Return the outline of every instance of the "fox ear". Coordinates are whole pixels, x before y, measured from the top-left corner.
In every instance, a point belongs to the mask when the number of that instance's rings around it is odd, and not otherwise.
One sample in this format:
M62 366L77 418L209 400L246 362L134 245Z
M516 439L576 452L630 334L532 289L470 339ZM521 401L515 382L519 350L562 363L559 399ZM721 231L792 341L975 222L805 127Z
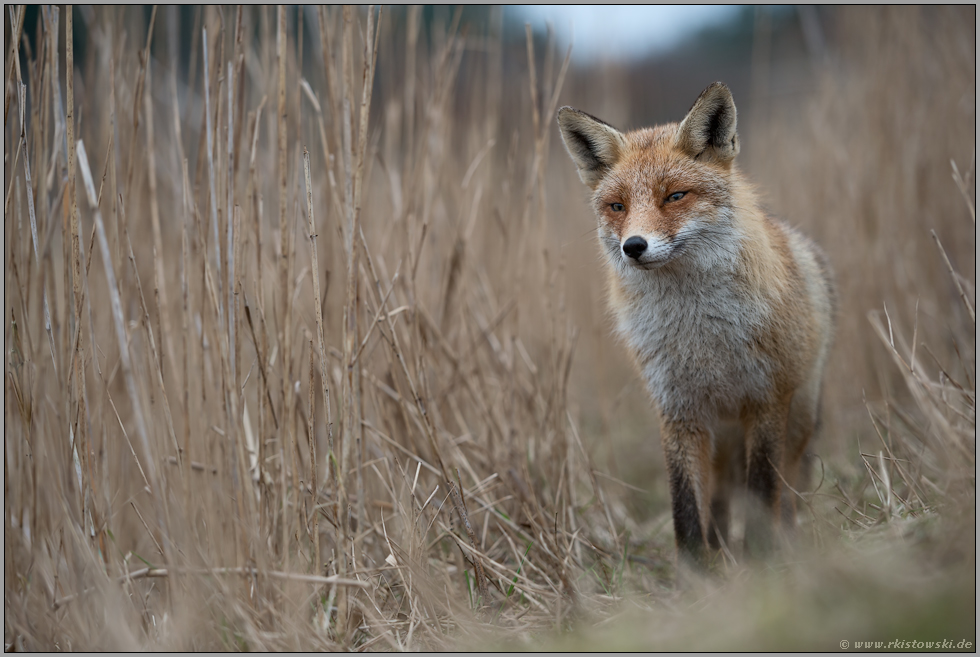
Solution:
M705 154L723 163L731 162L739 151L739 142L736 130L736 108L729 88L721 82L714 82L702 92L679 127L677 135L677 146L696 159Z
M581 180L592 189L596 188L603 175L618 161L625 147L625 140L622 134L610 125L588 114L567 106L558 110L558 121L565 147L576 166Z

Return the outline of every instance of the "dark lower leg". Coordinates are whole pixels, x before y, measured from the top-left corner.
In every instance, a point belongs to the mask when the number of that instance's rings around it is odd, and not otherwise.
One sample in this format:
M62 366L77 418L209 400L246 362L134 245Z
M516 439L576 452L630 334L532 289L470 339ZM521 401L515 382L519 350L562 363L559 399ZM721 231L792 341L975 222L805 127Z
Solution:
M747 485L746 550L749 556L763 556L771 551L774 546L774 527L779 515L781 491L783 482L777 469L783 467L783 457L787 424L788 399L786 405L762 410L747 427Z
M681 565L688 565L702 571L707 565L707 551L706 536L708 513L707 500L710 463L709 452L709 434L698 427L683 423L665 423L662 434L670 487L673 519L679 561Z
M772 459L774 455L771 447L760 447L750 451L747 481L748 492L746 526L746 550L750 556L762 556L771 551L773 544L773 526L780 497L780 485Z
M671 474L671 480L670 484L672 504L672 513L679 561L699 569L707 567L707 554L702 522L693 485L691 481L685 473L676 472Z

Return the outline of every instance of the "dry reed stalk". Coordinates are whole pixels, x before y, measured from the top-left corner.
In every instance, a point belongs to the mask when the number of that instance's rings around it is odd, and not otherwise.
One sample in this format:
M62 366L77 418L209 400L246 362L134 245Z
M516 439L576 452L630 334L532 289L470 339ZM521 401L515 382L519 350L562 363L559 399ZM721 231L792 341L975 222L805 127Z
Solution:
M471 525L466 509L465 503L456 482L450 481L448 485L457 513L466 531L467 536L474 551L478 553L478 548L475 533ZM476 603L477 608L481 608L490 604L491 600L487 586L487 580L482 561L479 555L474 554L474 557L470 560L473 566L480 596Z
M140 66L134 95L131 140L128 161L128 173L124 197L128 198L132 193L132 186L134 178L136 151L138 141L137 137L139 124L140 109L142 104L146 73L150 58L150 53L153 37L157 8L155 5L152 10L144 49L140 53Z
M180 279L182 303L182 388L183 392L182 401L184 427L181 453L187 462L191 461L190 442L191 431L190 406L190 381L188 337L190 333L189 326L190 319L189 300L189 278L188 274L189 262L188 225L188 190L189 182L186 158L181 158L181 206L182 210L181 235L181 256ZM190 485L185 475L185 505L190 510ZM179 144L179 114L175 109L175 123Z
M26 86L18 80L19 90L19 108L21 132L21 147L24 153L24 168L27 203L35 261L40 267L41 263L39 255L37 221L35 211L33 191L30 172L25 122ZM57 375L57 360L47 290L42 276L42 282L44 314L44 327L48 337L49 346L52 363L55 372Z
M100 461L102 497L99 513L101 517L94 520L95 524L99 529L99 546L104 565L110 569L114 566L114 556L108 548L109 532L107 525L111 501L109 496L111 484L107 464L107 455L105 431L105 420L102 419L103 435L100 447L101 457ZM92 297L89 276L95 249L96 226L93 222L88 249L88 255L85 268L83 293L84 293L91 345L91 351L93 355L98 353L92 310ZM105 163L96 202L97 207L100 206L111 159L110 152L113 145L113 135L110 133L105 155ZM93 497L97 497L94 468L90 466L90 479L92 483ZM93 357L95 371L102 377L101 367L98 358ZM99 409L104 409L105 396L100 398ZM89 186L83 174L87 197ZM79 139L79 149L84 145ZM90 447L95 451L90 440ZM94 452L91 456L94 461Z
M75 178L75 132L74 109L73 12L71 6L66 6L66 68L65 66L67 102L66 110L68 175L68 186L65 200L69 215L71 243L70 249L71 257L70 269L72 282L73 314L73 326L75 331L80 331L81 317L81 271L80 244L81 238L78 217ZM81 386L81 353L76 360L79 368L78 385Z
M287 213L288 196L287 192L286 133L286 22L285 7L279 4L277 24L278 96L277 122L278 126L279 222L280 251L279 260L279 320L280 328L279 353L282 363L281 367L282 377L281 422L278 442L280 463L282 524L281 545L284 568L289 562L287 513L286 468L285 455L293 441L286 439L292 436L290 429L293 417L292 406L291 361L291 298L289 281L290 249L290 235Z
M235 32L233 55L232 60L235 64L236 71L235 78L238 82L237 90L238 94L237 109L238 120L234 125L233 153L234 155L231 167L232 171L238 172L239 156L241 152L241 139L245 125L243 119L244 115L245 89L244 77L245 57L243 42L244 28L243 21L244 7L240 4L236 9ZM229 100L229 108L233 102Z
M231 440L232 462L239 515L238 525L241 544L241 554L250 562L254 560L252 552L249 547L251 543L252 525L254 501L251 479L248 475L248 463L245 428L243 426L244 401L241 394L241 388L235 375L236 369L235 363L236 354L230 342L236 328L233 324L227 327L228 332L223 338L223 366L226 373L226 402L228 409L228 432ZM237 234L232 236L227 271L232 272L234 268L234 261L237 250ZM240 224L240 209L236 207L232 217L228 218L233 231L237 218ZM229 300L229 318L234 311L235 296L234 292ZM235 281L229 282L229 288L233 290Z
M214 267L218 278L219 301L216 308L220 324L224 324L224 316L223 307L220 300L221 258L217 205L217 192L215 178L213 144L214 144L210 95L210 76L207 40L207 27L202 29L202 40L204 71L205 108L206 140L210 209L211 231L211 237L215 261Z
M56 8L43 7L41 13L44 36L44 43L38 54L38 58L43 60L43 71L40 82L41 90L40 111L32 112L41 120L33 122L33 137L39 149L36 171L40 172L39 180L43 182L43 189L47 192L54 184L55 165L61 143L49 144L49 132L40 128L38 122L46 126L53 113L56 127L63 124L64 119L60 110L60 82L57 78L58 56L57 38L51 36L60 34L57 25L60 11ZM40 194L39 200L42 216L49 216L48 201L48 194ZM19 54L13 62L17 71L17 81L22 80ZM14 8L9 6L11 21L15 20ZM57 108L52 98L57 98L59 102Z
M228 319L227 328L229 344L230 366L230 374L232 381L236 388L238 384L236 352L235 294L235 258L234 241L235 237L234 226L234 195L235 155L233 134L234 112L233 100L234 92L234 80L232 63L228 61L226 74L227 91L226 120L225 129L227 133L226 188L227 197L226 214L226 252L227 271L226 292L227 314Z
M310 360L308 390L308 424L307 428L310 457L310 488L312 492L312 505L311 512L313 516L313 529L309 538L313 544L313 568L315 573L319 573L322 566L320 551L319 526L319 513L316 503L319 496L319 489L317 472L315 418L314 354L315 350L312 339L310 342Z
M176 374L177 366L173 346L170 339L172 332L170 321L169 305L166 291L163 258L164 247L160 225L160 216L157 184L157 160L152 95L152 69L149 60L146 64L146 84L151 90L151 94L144 96L144 111L146 116L147 160L150 202L150 213L153 243L154 277L154 298L157 314L157 333L160 337L159 362L160 370L164 368L163 360L165 351L172 370Z
M4 204L4 215L6 216L10 213L11 207L11 202L14 197L14 184L17 178L17 175L11 175L8 184ZM19 159L22 151L22 145L18 133L17 146L11 165L11 171L15 172L19 163ZM11 221L8 227L8 242L14 249L15 242L11 233L15 224ZM11 261L14 261L12 256Z
M227 200L226 211L226 267L225 296L227 324L225 341L227 354L229 422L237 471L237 494L240 517L239 527L243 554L248 560L253 559L249 548L254 501L245 443L246 437L242 421L245 403L239 382L239 346L237 338L239 321L237 309L240 283L240 275L236 270L236 260L240 259L239 249L241 238L240 232L241 210L234 202L235 151L234 126L234 93L235 87L234 68L232 62L228 60L226 69L227 99L225 111L225 128L227 144L226 173ZM236 39L240 41L241 19L241 8L239 8L236 32Z
M415 134L415 114L416 94L417 56L421 6L412 4L408 9L405 60L404 112L405 158L403 170L408 171L412 169L412 160L416 155L414 140Z
M17 6L16 15L14 13L13 7L10 8L11 18L11 39L7 55L8 69L5 79L4 106L4 124L6 124L10 101L12 96L13 84L13 72L15 65L19 69L19 59L17 56L18 45L20 42L26 9L26 5Z
M119 154L119 132L117 124L116 99L116 56L111 52L112 44L110 44L109 73L109 94L110 132L114 146L113 157L110 158L112 170L110 193L114 233L113 238L113 247L114 263L118 269L122 269L120 236L121 232L119 215L116 205L119 190L117 164L120 160ZM120 43L118 47L121 54L124 43Z
M335 112L340 105L337 77L337 64L334 58L334 50L331 38L332 31L329 13L329 7L322 5L318 8L318 23L328 103L330 108ZM330 122L333 132L334 153L338 150L342 143L340 122L335 119ZM333 165L342 166L342 161L332 162L332 158L328 158L325 150L325 168L332 177ZM338 219L344 216L342 212L338 212ZM331 187L335 187L335 182Z
M324 339L321 296L320 291L316 223L314 218L312 184L311 180L309 152L304 147L304 168L307 197L308 226L311 245L312 275L317 336L317 346L321 379L321 387L327 420L327 427L330 449L328 453L328 460L334 458L331 428L332 421L330 399L328 386L329 376ZM318 494L315 435L313 421L314 402L313 397L313 345L311 340L310 407L310 454L314 503ZM319 513L314 512L314 542L316 558L316 568L320 569L319 524Z
M335 463L337 504L335 514L338 521L336 544L338 573L343 576L348 572L347 549L349 538L349 502L347 488L347 477L350 447L355 435L354 421L359 421L359 378L355 376L360 366L351 361L358 342L357 325L357 292L358 272L357 243L355 239L355 222L357 217L353 195L353 173L352 110L353 84L352 80L353 54L352 45L353 9L345 5L342 10L343 22L341 49L342 110L342 143L346 220L345 242L346 264L346 297L343 322L343 366L341 396L342 402L342 439L340 445L339 463ZM337 634L347 640L349 606L346 591L340 589L337 596Z
M69 364L69 399L74 402L75 427L68 429L72 438L72 454L78 477L81 516L81 524L85 525L91 512L89 507L93 499L92 458L94 451L89 443L91 439L87 427L88 408L84 372L84 349L80 340L82 324L82 307L85 297L81 263L83 259L75 183L75 145L71 143L68 150L69 171L68 182L69 193L66 199L70 204L71 228L71 254L72 290L75 303L73 311L74 325L74 338L71 344L73 367ZM69 109L73 103L73 86L71 82L73 67L73 41L71 37L72 12L69 6L66 17L67 43L66 74L69 80L68 89ZM67 119L69 140L74 138L73 115L70 109ZM75 393L70 392L74 381Z
M330 164L333 159L328 144L325 126L324 127L322 107L319 100L314 93L307 80L303 79L301 85L303 90L313 107L318 119L318 126L324 158L326 174L331 192L331 198L337 217L343 217L342 201L337 190L336 178Z
M380 23L383 11L380 7L376 24L373 5L368 5L363 60L362 86L361 104L359 114L360 124L357 135L358 140L353 188L354 221L350 229L363 239L363 234L361 226L362 184L365 169L368 126L380 30ZM362 469L363 457L362 445L363 439L362 417L363 411L361 375L361 365L357 361L357 349L351 352L347 352L349 367L353 369L352 389L355 396L354 403L356 412L352 418L356 465L357 513L358 527L364 523L364 490ZM353 312L355 316L358 311L358 299L357 280L359 269L356 238L352 236L353 262L349 273L354 279L355 286ZM353 330L353 347L358 344L359 330L355 323ZM358 547L355 540L351 549L356 551Z
M257 458L258 462L256 476L261 485L265 468L265 441L261 438L267 435L267 415L271 414L275 427L279 428L267 375L268 351L268 333L262 330L261 342L257 337L246 296L243 291L243 305L259 367L260 377L258 398L259 408L259 438L257 448ZM253 282L257 285L256 296L261 307L264 307L264 272L262 264L263 241L262 236L262 203L259 197L256 176L256 160L259 131L261 123L261 114L269 96L263 95L261 102L256 110L249 162L249 171L246 196L251 202L250 206L253 213L254 223L257 280ZM263 514L266 508L263 504Z

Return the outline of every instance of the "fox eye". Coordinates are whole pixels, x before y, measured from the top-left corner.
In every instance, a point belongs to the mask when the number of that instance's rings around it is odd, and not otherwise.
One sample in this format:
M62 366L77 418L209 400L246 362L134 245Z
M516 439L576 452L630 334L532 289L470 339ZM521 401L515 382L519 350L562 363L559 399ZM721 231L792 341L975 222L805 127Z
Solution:
M672 202L677 201L683 198L688 192L675 192L667 197L667 202Z
M620 212L624 211L625 207L622 203L614 203L610 204L611 209L615 212Z

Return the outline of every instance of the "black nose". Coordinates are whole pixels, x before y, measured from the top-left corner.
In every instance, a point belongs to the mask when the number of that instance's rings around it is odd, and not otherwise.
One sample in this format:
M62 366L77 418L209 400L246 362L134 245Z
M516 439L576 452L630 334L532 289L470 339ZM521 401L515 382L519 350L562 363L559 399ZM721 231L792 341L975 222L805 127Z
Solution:
M624 253L630 258L637 259L643 254L647 247L647 243L645 239L639 236L632 236L626 240L622 247Z

